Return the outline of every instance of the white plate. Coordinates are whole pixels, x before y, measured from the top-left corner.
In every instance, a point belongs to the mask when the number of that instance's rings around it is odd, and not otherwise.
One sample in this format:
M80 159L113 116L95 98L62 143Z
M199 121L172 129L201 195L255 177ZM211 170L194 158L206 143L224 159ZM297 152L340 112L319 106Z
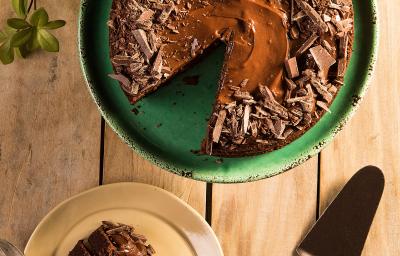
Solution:
M172 194L157 187L138 183L119 183L98 187L82 193L67 200L60 204L43 219L33 233L27 244L25 251L25 256L67 256L79 239L85 238L99 226L103 220L118 222L134 226L137 232L146 236L157 252L155 256L223 256L223 252L213 231L201 215L184 202Z

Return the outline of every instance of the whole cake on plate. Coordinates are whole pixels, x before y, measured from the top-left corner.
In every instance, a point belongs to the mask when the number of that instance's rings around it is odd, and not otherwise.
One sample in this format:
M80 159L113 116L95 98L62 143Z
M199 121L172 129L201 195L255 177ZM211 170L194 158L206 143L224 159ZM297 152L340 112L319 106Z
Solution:
M353 10L351 0L114 0L108 24L110 33L110 55L115 73L109 76L119 81L122 89L133 104L166 83L180 72L188 68L215 46L222 43L226 45L225 58L219 81L216 85L218 91L208 124L208 128L201 146L201 153L224 157L237 157L255 155L278 149L290 143L314 125L325 112L330 112L329 107L341 87L350 57L353 39Z

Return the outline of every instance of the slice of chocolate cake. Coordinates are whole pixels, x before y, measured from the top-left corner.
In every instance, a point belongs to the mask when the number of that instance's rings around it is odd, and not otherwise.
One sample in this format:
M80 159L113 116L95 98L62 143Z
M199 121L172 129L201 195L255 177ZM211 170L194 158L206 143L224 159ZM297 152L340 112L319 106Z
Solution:
M239 157L259 154L277 149L293 141L314 125L325 112L329 112L329 107L341 86L350 56L353 38L353 13L351 0L200 0L169 0L161 1L133 0L114 0L109 22L110 34L110 55L115 71L111 77L119 81L122 88L133 104L149 93L154 91L177 74L195 62L198 57L218 43L225 43L226 47L225 59L218 86L218 92L201 150L205 154L226 157Z
M89 251L87 247L85 245L83 241L84 240L80 240L69 254L69 256L90 256L92 255Z
M151 245L146 245L147 239L143 236L135 233L134 228L123 224L118 224L106 221L104 221L102 225L90 235L88 239L79 241L69 254L69 256L146 256L150 256L155 254L155 251Z

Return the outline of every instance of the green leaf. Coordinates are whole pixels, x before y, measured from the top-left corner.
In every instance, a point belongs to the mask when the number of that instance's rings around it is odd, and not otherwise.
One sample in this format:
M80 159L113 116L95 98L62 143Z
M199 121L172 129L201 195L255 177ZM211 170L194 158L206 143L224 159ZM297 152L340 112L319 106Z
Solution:
M39 31L38 29L37 38L38 42L41 48L49 52L58 52L59 50L59 43L56 37L55 37L50 33L44 29L40 29Z
M9 64L13 62L14 58L14 51L10 44L10 40L8 40L0 46L0 60L4 65Z
M8 38L7 34L5 32L1 31L0 32L0 44L7 40Z
M62 27L65 26L66 22L63 20L54 20L56 21L51 21L49 22L45 25L40 28L49 29L57 29Z
M26 47L29 52L30 50L30 52L40 48L40 47L39 43L37 39L38 37L37 28L33 27L32 30L32 36L30 40L26 43Z
M48 23L48 19L49 19L48 15L45 9L44 8L40 8L34 12L30 18L30 23L34 26L40 27L45 25Z
M32 35L32 29L30 28L27 29L19 31L15 34L12 36L11 41L11 46L14 47L18 47L23 45L29 41L31 39Z
M11 36L16 33L17 30L8 26L9 25L6 25L4 31L6 35Z
M14 18L10 18L12 19L8 19L7 22L8 26L12 27L10 28L20 29L24 29L30 27L30 24L26 21L24 19Z
M27 14L27 10L28 0L11 0L13 8L16 14L20 17L21 17L25 18Z
M28 50L26 45L22 45L24 46L21 46L17 48L15 48L15 52L17 56L19 56L23 58L25 58L29 55L30 51Z

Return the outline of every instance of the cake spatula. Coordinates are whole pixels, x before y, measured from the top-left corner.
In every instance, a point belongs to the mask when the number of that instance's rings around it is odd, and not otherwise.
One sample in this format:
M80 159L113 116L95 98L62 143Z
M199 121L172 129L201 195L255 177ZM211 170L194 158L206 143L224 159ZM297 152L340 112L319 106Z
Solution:
M382 171L376 167L371 166L367 166L356 173L345 186L316 223L297 248L297 253L301 256L357 256L361 255L362 250L382 195L384 187L384 177Z

